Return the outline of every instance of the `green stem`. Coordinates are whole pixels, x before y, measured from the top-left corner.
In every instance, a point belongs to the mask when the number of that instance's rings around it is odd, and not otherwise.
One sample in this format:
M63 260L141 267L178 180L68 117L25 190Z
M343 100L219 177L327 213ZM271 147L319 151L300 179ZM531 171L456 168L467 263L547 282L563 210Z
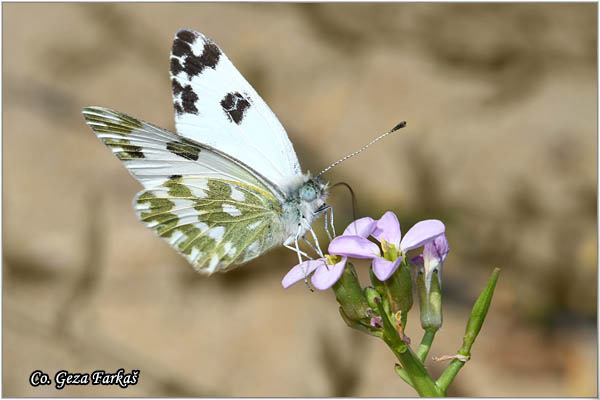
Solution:
M411 381L410 378L410 377L402 367L400 364L395 364L395 371L399 377L412 387L414 388L414 386Z
M486 286L475 303L472 310L466 329L462 347L457 354L470 358L470 354L471 348L477 336L480 331L490 306L496 283L498 279L500 268L495 268ZM459 371L464 365L466 361L462 361L458 359L454 359L448 366L436 382L437 385L445 395L447 388L452 382Z
M429 330L426 330L421 342L417 350L417 355L421 362L425 362L425 360L429 352L432 343L436 333L438 329L433 329Z
M429 375L424 366L409 346L407 350L401 353L395 351L394 348L391 348L402 365L404 370L412 383L412 385L421 397L443 397L444 393L436 384Z
M445 396L445 394L449 385L452 383L455 377L466 362L458 359L454 359L448 366L444 371L440 377L436 382L438 386L443 392Z
M421 397L443 397L443 392L437 386L428 373L423 364L412 350L402 341L384 309L380 299L377 303L384 327L384 332L383 339L391 350L395 354L412 385Z

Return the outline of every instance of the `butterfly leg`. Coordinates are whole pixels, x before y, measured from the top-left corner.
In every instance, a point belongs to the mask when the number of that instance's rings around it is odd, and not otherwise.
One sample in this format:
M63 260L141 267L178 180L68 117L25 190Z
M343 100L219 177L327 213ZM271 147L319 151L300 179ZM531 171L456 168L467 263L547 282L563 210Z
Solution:
M336 233L334 225L334 221L333 208L332 206L324 206L321 212L324 212L324 228L331 242L336 236ZM331 231L330 233L329 226L330 228L331 226ZM333 232L332 236L331 232Z
M294 242L295 246L293 247L290 246L286 244L284 246L296 252L298 257L299 263L300 265L303 261L301 255L303 255L309 259L313 259L305 253L301 251L299 247L298 238L301 237L300 234L302 231L302 225L298 223L298 230L295 236L294 237Z
M308 276L306 268L304 271L304 281L306 286L309 290L310 292L314 292L314 290L310 285L308 281Z
M302 263L302 259L301 256L303 256L309 259L313 259L308 254L298 249L297 247L286 244L283 246L297 253L299 259L299 263Z
M303 235L302 239L305 243L309 245L309 246L316 254L320 256L319 252L313 243L312 243L304 236Z
M324 218L324 228L327 234L330 241L334 239L333 238L329 230L328 225L328 215L327 211L331 208L329 205L328 207L324 209L325 213Z
M331 206L328 207L330 214L330 225L332 229L333 235L333 237L336 237L336 233L334 223L334 218L333 207Z
M315 243L314 243L316 247L316 250L320 257L323 258L324 256L320 247L320 245L316 235L313 230L311 226L309 230L309 231Z

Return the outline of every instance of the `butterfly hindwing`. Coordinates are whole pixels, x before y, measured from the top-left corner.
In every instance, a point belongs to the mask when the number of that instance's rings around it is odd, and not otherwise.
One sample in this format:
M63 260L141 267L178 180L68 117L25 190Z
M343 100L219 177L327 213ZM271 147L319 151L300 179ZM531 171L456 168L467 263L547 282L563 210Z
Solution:
M216 271L226 271L235 265L251 260L271 248L281 243L282 230L279 205L274 197L258 188L237 182L220 179L193 177L186 178L176 177L155 188L140 192L133 202L139 219L180 253L200 272L211 274Z
M297 157L285 130L275 115L252 87L237 70L222 51L214 42L197 32L190 30L181 30L175 35L171 56L170 68L175 112L176 130L181 135L199 142L207 144L249 165L277 185L283 186L288 178L301 173Z

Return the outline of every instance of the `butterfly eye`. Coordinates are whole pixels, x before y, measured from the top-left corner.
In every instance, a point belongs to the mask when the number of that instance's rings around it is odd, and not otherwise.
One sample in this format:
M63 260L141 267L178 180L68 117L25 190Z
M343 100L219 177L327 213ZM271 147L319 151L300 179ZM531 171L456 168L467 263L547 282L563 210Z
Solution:
M300 195L303 201L313 201L316 197L316 191L314 187L305 185L301 187L300 191Z

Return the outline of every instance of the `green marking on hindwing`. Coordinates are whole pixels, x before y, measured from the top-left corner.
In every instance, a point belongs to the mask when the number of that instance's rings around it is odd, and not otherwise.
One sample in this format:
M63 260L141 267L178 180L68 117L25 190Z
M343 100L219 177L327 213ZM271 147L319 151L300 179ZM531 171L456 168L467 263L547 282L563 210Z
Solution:
M249 260L281 242L283 230L279 206L275 198L262 189L238 182L219 179L202 179L195 177L186 178L177 175L158 187L139 194L137 202L146 206L138 208L140 218L152 229L164 238L170 245L181 253L201 272L224 271L232 266Z
M208 186L207 197L212 199L231 200L232 189L230 184L219 180L211 179L207 179L207 188Z
M177 229L185 235L185 239L179 242L177 245L178 250L187 255L191 255L194 248L203 253L208 253L215 247L216 243L215 239L205 235L205 231L191 224L187 224L180 227Z
M149 191L146 191L139 196L137 200L137 204L149 204L148 211L143 211L139 214L142 220L147 223L157 223L157 227L156 232L163 237L170 237L173 231L172 228L178 225L178 216L170 212L174 206L173 202L165 198L159 198Z
M184 184L180 182L181 178L175 179L167 181L162 185L169 188L168 195L172 197L179 198L187 198L192 199L194 197L190 189Z

